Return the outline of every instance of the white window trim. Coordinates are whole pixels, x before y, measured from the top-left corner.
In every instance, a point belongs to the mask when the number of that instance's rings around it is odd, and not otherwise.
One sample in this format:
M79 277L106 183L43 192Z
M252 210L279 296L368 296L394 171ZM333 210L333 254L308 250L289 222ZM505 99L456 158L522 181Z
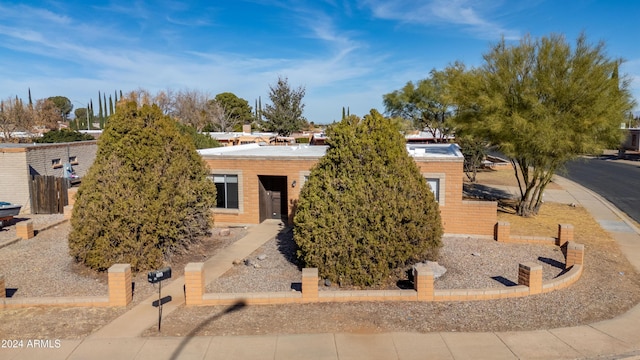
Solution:
M446 177L445 173L422 173L423 179L424 177L426 182L428 178L429 179L438 179L439 181L439 188L438 190L439 194L439 199L436 199L440 207L441 206L445 206L446 183L445 179Z
M230 209L213 207L213 213L238 214L244 214L244 186L243 175L242 170L232 169L214 169L216 170L210 170L209 176L213 177L215 175L236 175L238 179L238 209ZM210 180L213 181L213 179Z
M299 179L298 183L299 185L299 189L303 189L302 188L306 182L306 177L307 179L310 175L311 171L300 171L299 174Z

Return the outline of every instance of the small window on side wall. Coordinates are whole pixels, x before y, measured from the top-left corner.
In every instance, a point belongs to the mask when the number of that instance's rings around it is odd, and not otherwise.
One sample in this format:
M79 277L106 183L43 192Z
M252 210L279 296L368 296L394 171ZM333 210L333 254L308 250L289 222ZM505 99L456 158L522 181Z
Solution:
M426 180L430 188L434 195L436 202L439 202L440 198L440 179L438 178L427 178Z
M70 156L69 159L69 163L71 163L73 165L77 165L78 163L77 157L75 156Z
M62 167L61 159L59 158L55 159L52 159L52 167L54 168L58 168Z

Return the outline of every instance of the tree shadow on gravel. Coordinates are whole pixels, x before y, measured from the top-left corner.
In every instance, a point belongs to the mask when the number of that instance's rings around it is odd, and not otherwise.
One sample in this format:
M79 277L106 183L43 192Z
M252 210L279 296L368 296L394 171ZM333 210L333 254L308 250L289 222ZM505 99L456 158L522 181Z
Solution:
M483 199L481 200L494 201L514 199L514 195L506 191L492 187L492 186L475 183L463 183L463 196L466 198Z
M545 257L538 257L538 261L540 261L547 264L557 268L559 269L563 269L565 268L565 264L561 262L554 259L549 258Z
M510 287L518 285L518 284L502 276L493 276L492 279L508 287Z
M276 236L276 241L277 247L279 251L287 261L296 266L300 271L302 268L302 264L297 257L297 250L299 249L297 245L293 239L293 228L289 226L281 230Z
M184 337L177 348L174 351L169 359L174 360L179 359L182 352L187 345L195 335L199 333L202 329L206 327L211 323L223 317L223 316L240 310L247 306L246 302L241 300L230 306L223 311L219 313L213 315L201 322L192 330L187 334Z

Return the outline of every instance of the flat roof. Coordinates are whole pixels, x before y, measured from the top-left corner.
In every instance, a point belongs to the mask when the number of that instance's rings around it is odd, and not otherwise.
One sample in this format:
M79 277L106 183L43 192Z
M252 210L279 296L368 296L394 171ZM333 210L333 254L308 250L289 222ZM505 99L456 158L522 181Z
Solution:
M205 158L228 157L257 157L280 158L319 158L324 155L328 147L324 145L312 145L302 144L289 146L262 145L253 143L250 144L222 147L198 150L198 153ZM415 158L436 159L464 159L457 144L407 144L407 150L411 156Z
M95 144L97 140L83 140L85 141L80 141L57 143L0 143L0 149L28 149L48 147L72 146L85 145L90 143Z
M325 153L328 146L295 145L291 146L263 145L254 143L248 144L197 150L201 156L208 158L227 156L236 157L271 157L278 158L282 157L289 158L321 158Z

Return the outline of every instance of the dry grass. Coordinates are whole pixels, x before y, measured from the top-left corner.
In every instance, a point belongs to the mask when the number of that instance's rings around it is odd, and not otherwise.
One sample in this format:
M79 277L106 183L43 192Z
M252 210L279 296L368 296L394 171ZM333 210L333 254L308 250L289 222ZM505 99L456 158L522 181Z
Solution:
M479 171L476 176L476 182L480 184L487 185L491 185L512 186L517 187L518 185L513 169L511 167L507 167L499 170L492 170L490 169ZM547 189L560 189L561 187L556 184L553 181L547 185ZM468 180L466 175L464 179L466 183Z
M564 204L547 202L542 205L539 212L536 216L528 217L523 217L510 213L498 212L498 220L511 223L511 234L516 235L530 235L550 237L556 237L558 232L558 224L570 224L574 226L574 234L576 239L590 239L609 242L613 240L609 234L601 228L601 227L586 209L578 205L574 207Z

